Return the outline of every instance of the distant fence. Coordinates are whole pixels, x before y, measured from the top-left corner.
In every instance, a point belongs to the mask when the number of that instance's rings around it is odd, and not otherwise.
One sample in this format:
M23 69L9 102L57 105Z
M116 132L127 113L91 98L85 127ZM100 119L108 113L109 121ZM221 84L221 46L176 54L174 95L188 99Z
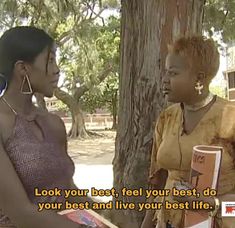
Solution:
M85 118L84 116L85 121L85 125L87 129L101 129L112 128L113 120L112 116L109 114L86 114ZM72 122L72 118L70 117L62 117L62 119L67 127L71 126Z

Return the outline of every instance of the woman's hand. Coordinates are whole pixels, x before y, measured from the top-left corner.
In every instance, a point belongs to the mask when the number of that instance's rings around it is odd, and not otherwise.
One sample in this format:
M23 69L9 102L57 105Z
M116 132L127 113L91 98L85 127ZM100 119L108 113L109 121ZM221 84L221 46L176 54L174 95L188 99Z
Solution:
M141 225L141 228L154 228L155 226L153 220L154 215L154 211L152 210L147 210L143 221Z
M193 189L192 185L190 183L181 181L176 181L178 182L174 182L173 187L178 190L189 190ZM173 200L180 202L188 202L191 197L185 196L181 196L173 194L172 195Z
M204 210L209 211L210 211L214 209L215 204L214 199L213 197L209 197L203 196L204 195L200 192L196 192L196 191L190 183L186 182L175 182L173 187L178 190L186 190L188 194L189 193L192 193L191 196L180 196L172 195L173 200L184 203L188 201L190 210L196 210L198 209L194 207L193 206L193 202L202 202L203 204L207 203L211 206L210 207L209 209L205 209L201 208L197 210Z

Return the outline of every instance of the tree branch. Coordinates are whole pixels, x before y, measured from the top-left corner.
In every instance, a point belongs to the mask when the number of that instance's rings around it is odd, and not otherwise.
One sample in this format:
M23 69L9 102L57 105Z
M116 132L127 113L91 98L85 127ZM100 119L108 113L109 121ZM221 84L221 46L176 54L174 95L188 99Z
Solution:
M73 101L73 97L66 92L62 90L59 88L57 88L54 93L55 97L60 100L64 103L70 108L72 105Z
M33 26L38 23L39 20L41 16L43 4L43 1L40 0L37 7L36 5L35 5L31 2L29 2L34 9L34 11L33 15L31 19L30 25Z
M89 16L89 18L87 18L88 14L86 14L85 19L86 20L90 21L94 21L95 19L100 18L102 21L103 26L105 25L104 18L103 18L100 16L105 9L101 9L97 14L94 9L95 9L95 3L94 0L92 6L88 3L90 2L85 2L86 5L89 10L86 11L88 12L90 11L91 12ZM95 15L95 17L91 17L94 15Z
M94 21L95 19L100 18L102 22L103 26L105 26L105 22L103 17L100 16L104 10L105 9L100 10L97 14L94 10L93 12L93 9L89 6L87 6L91 8L88 9L90 9L95 16L96 17L92 17L92 13L89 19L90 21Z
M226 20L227 16L229 12L227 9L224 17L224 18L222 22L222 28L223 30Z
M80 97L84 95L84 93L88 91L89 89L90 88L86 85L82 85L82 86L76 89L74 96L76 100L79 100Z
M94 13L95 3L94 0L92 6L89 5L89 3L87 3L88 8L90 9L91 13L89 17L89 19L92 19L93 13L94 15L95 11Z
M73 31L73 28L61 34L60 37L55 41L60 45L58 46L62 46L63 45L73 37L69 36Z
M72 36L70 34L74 31L77 26L80 27L78 26L82 23L80 22L79 21L80 15L79 17L77 13L75 13L74 16L74 26L72 28L65 32L61 34L59 38L58 37L57 42L60 44L58 45L62 45L64 44L72 38Z
M90 88L86 85L82 85L81 87L77 88L74 94L74 98L77 100L79 100L80 97L84 95L84 93L88 91ZM110 64L98 77L98 84L102 82L109 74L112 70L112 66Z

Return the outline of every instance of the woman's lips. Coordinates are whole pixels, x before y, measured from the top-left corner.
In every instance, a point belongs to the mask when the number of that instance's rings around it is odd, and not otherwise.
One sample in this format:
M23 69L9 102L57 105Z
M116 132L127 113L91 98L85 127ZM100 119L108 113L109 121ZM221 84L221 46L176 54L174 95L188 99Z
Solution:
M51 84L53 87L57 87L58 81L55 81L51 82Z

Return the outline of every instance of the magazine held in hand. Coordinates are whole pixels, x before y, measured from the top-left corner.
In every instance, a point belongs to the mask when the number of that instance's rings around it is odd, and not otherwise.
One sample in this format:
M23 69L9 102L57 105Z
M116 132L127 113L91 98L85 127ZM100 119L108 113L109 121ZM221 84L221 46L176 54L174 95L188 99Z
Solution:
M118 227L111 223L111 222L104 218L94 211L90 209L88 210L78 210L80 209L75 210L71 209L72 210L65 210L58 213L59 214L65 216L69 219L76 223L85 225L96 228L118 228Z
M218 146L197 145L193 147L193 150L191 166L190 181L193 187L197 189L198 192L201 192L206 189L213 189L217 190L217 186L219 175L222 156L222 152L223 148ZM210 217L207 211L195 211L185 210L185 228L213 228L214 221L212 217Z

